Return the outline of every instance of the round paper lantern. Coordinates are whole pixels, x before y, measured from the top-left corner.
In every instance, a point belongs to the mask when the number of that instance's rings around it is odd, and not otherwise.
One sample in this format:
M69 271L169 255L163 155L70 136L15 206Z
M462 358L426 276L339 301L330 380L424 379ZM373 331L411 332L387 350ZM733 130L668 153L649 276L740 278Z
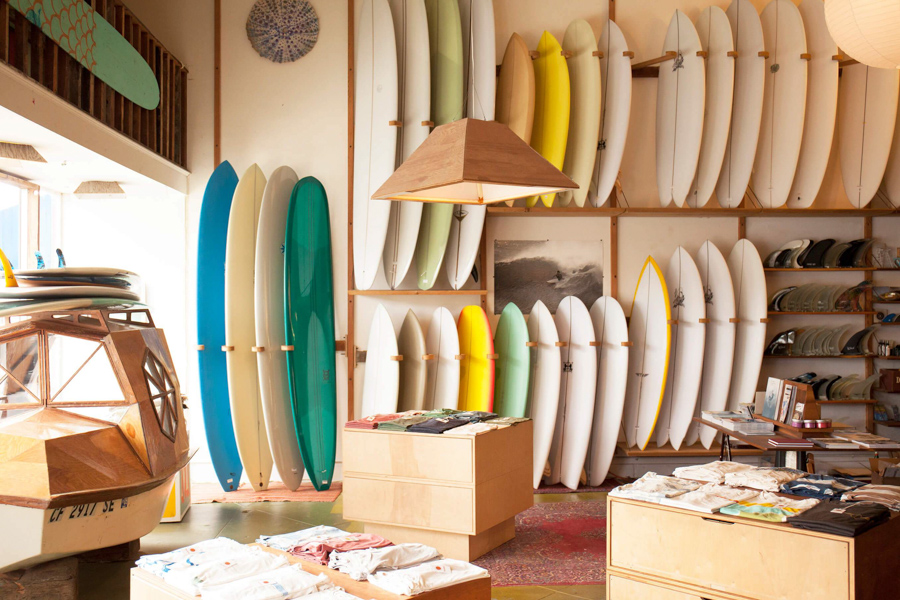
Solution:
M827 26L834 40L844 53L863 64L879 68L900 68L900 0L825 0L825 10Z

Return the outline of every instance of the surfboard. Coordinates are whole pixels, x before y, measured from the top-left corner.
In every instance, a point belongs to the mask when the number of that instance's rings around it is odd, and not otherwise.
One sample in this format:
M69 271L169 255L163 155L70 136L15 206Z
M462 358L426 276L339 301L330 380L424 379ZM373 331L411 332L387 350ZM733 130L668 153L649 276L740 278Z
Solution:
M298 181L297 174L289 167L283 166L276 169L267 181L261 204L256 244L254 292L256 353L260 393L270 449L274 463L283 482L289 490L296 490L303 481L303 463L293 419L288 378L288 365L281 347L286 345L285 312L285 234L292 193Z
M421 410L424 405L426 378L426 342L422 328L414 312L410 308L402 324L398 340L398 352L403 358L399 365L399 374L400 380L398 400L398 411Z
M594 331L588 310L578 297L568 296L560 302L555 317L555 321L560 340L562 368L556 425L549 455L551 470L548 480L550 484L561 483L570 489L577 490L585 461L590 441L597 381L597 358Z
M700 387L704 358L706 306L704 290L700 274L691 256L683 247L679 246L672 255L666 273L666 286L669 291L672 322L672 338L665 392L656 429L656 444L660 447L669 441L677 451L681 446L694 415Z
M160 99L160 89L153 71L137 50L107 21L88 4L80 0L10 0L9 4L90 72L129 100L148 110L157 109Z
M645 449L652 435L658 416L666 383L671 339L669 298L664 277L653 257L648 257L643 266L635 293L630 316L628 337L632 344L629 351L629 368L623 421L627 444Z
M588 486L600 486L606 478L617 444L623 413L628 372L629 349L625 345L628 341L628 328L624 313L619 303L612 297L604 296L596 300L590 311L596 343L598 364L596 394L590 446L586 463Z
M462 31L459 8L456 0L425 0L429 32L431 75L431 120L438 126L461 119L464 113L464 73ZM453 217L453 204L427 203L423 208L416 254L418 288L425 290L432 288L442 267Z
M571 53L567 61L569 72L571 96L570 116L563 172L578 184L580 188L559 193L559 199L563 207L573 202L579 207L584 206L589 189L599 136L601 104L600 59L597 55L597 42L590 24L583 19L576 19L569 24L565 34L562 46L564 52Z
M240 483L242 468L233 429L227 381L226 357L220 348L225 345L225 272L226 242L231 204L238 181L238 176L228 161L224 161L214 171L207 184L203 197L200 214L197 253L196 314L200 398L207 443L213 466L220 484L225 491L235 491Z
M501 64L497 83L495 120L506 125L525 142L530 144L534 117L535 89L534 70L528 47L523 38L516 32L510 36Z
M399 167L421 144L430 133L430 66L427 17L425 11L424 0L390 0L397 48L398 78L398 119L403 125L399 132L395 167ZM403 282L411 265L418 236L423 204L416 202L392 202L383 257L385 277L390 288L395 289Z
M839 90L839 103L838 122L840 139L840 161L844 188L853 207L862 208L868 205L878 189L885 173L895 126L898 106L898 86L900 75L896 69L879 69L859 64L843 68Z
M293 422L306 471L317 491L329 490L332 480L336 455L337 413L335 347L334 292L329 208L327 195L321 183L313 177L305 177L296 184L292 192L285 236L284 319L288 376Z
M456 321L448 309L440 306L433 314L426 335L426 355L430 357L426 362L426 377L425 396L423 408L427 410L446 408L456 409L458 405L460 377L460 364L457 358L460 352Z
M676 52L675 60L661 62L657 89L656 146L657 184L661 207L665 207L674 202L676 206L682 207L692 185L699 157L702 135L705 98L705 66L703 57L698 55L701 50L700 40L692 23L683 12L676 10L670 21L662 52Z
M807 62L802 56L807 53L805 30L800 12L791 0L771 0L762 12L761 17L766 52L764 97L762 117L752 180L753 190L763 208L776 208L784 205L787 200L793 180L800 152L806 104L807 82Z
M740 205L747 189L753 167L761 123L765 81L765 59L758 54L765 49L761 22L755 7L749 0L733 0L726 11L731 27L735 48L738 54L735 63L733 103L729 136L721 169L716 186L716 193L720 206L731 209Z
M737 323L732 374L728 402L726 406L728 410L737 410L740 404L754 401L755 394L766 343L766 324L763 320L767 318L767 296L765 275L760 257L756 248L750 241L743 239L737 242L728 258L728 265L734 287Z
M807 208L812 205L821 187L831 151L837 111L839 72L839 62L832 57L838 55L838 49L829 32L825 20L824 3L817 0L803 0L798 7L806 33L807 49L809 53L805 118L799 158L787 202L788 208Z
M629 127L632 86L632 72L627 43L620 29L613 21L606 20L598 42L598 49L603 55L600 60L601 84L601 117L598 147L588 197L593 206L600 207L607 202L618 177Z
M563 168L566 148L570 113L570 87L568 69L560 44L549 31L544 31L537 47L538 57L533 64L535 76L535 99L534 122L530 144L534 150L541 154L545 159L559 169ZM556 193L526 198L526 206L533 207L539 199L547 207L552 207Z
M273 463L270 450L259 390L257 359L252 349L256 344L254 319L255 311L254 289L250 282L254 281L256 244L260 210L267 179L257 165L253 164L244 173L236 187L229 217L225 262L225 342L223 346L227 364L227 376L232 418L238 449L245 472L252 486L258 491L267 489Z
M141 303L112 298L70 298L68 299L37 301L28 300L10 301L0 303L0 318L14 317L35 314L39 312L62 310L69 310L94 308L121 309L125 310L132 309L145 309L149 307ZM235 455L238 470L240 470L239 459L235 445Z
M558 333L553 317L543 302L537 301L531 310L527 325L529 340L536 345L531 347L529 405L529 414L533 421L534 434L533 439L533 486L535 490L539 487L548 459L556 424L561 376L561 356Z
M494 336L494 347L498 357L495 364L495 389L494 412L502 416L524 417L528 414L527 409L531 352L528 344L529 340L527 324L521 311L515 304L510 302L503 308Z
M139 294L143 294L143 283L141 277L136 273L120 269L97 267L86 267L82 268L70 267L63 268L47 268L31 270L16 270L14 273L20 287L57 286L100 286L127 289Z
M396 335L389 315L383 305L378 304L375 310L369 332L362 404L362 417L380 414L390 414L396 412L398 404L399 380L399 352Z
M724 11L715 5L703 10L696 23L696 27L703 51L707 53L705 60L706 90L702 139L696 173L686 203L691 209L705 206L714 191L724 156L729 134L733 99L735 57L728 55L735 49L729 21Z
M891 203L895 205L900 204L900 127L895 126L894 133L890 153L883 180L884 191Z
M367 290L374 284L383 254L392 205L391 201L370 199L372 195L394 171L398 130L390 123L398 121L398 87L397 54L392 15L387 0L363 0L355 42L355 84L353 199L353 258L356 289Z
M142 298L139 294L127 289L113 287L95 286L63 285L59 286L4 287L0 287L0 300L31 299L35 300L42 299L47 299L104 297L138 301Z
M490 325L483 309L479 306L473 305L464 308L459 317L458 328L460 351L460 379L458 409L462 410L491 411L493 407L495 376L495 357Z

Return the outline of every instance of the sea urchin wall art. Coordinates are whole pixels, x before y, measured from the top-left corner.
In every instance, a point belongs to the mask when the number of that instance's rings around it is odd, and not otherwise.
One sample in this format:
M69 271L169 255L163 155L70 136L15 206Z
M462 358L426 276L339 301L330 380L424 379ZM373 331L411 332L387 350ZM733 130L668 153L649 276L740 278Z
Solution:
M314 46L318 38L319 28L318 16L313 6L305 0L257 0L251 10L246 23L247 35L254 49L263 57L278 63L293 62L306 55Z

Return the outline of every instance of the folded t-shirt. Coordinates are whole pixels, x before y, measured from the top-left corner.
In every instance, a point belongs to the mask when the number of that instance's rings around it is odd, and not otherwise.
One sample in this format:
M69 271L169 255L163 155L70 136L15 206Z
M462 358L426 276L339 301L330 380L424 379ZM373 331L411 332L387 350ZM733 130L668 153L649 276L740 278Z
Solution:
M379 430L396 431L406 431L410 426L427 421L429 418L423 415L415 415L417 416L404 417L388 421L378 423L377 427Z
M328 565L330 553L334 551L341 552L371 548L379 548L393 545L390 541L380 536L372 534L357 534L351 533L343 536L333 536L322 538L313 538L289 550L291 554L307 561L323 565Z
M731 487L726 485L711 483L706 483L696 490L702 492L720 497L724 499L729 500L733 503L745 500L749 500L755 498L759 495L759 491L755 490Z
M142 556L136 563L137 566L161 578L166 571L198 565L233 556L244 551L245 546L229 538L220 537L203 541L193 545L160 554Z
M779 491L781 485L807 475L805 472L783 467L764 467L728 473L725 476L725 484L730 486L747 487L764 491L775 492Z
M812 499L797 500L775 495L773 493L762 491L754 498L735 503L720 509L720 513L774 522L783 522L788 518L799 514L815 506L820 500Z
M526 422L532 419L528 418L509 416L504 416L491 419L486 422L493 424L497 424L501 423L511 425L516 425L520 423Z
M822 501L815 507L798 516L787 519L790 525L797 528L848 537L854 537L890 519L890 510L879 504L867 502L844 502L834 499Z
M489 422L471 423L455 428L451 431L447 432L456 435L477 435L504 428L511 426L504 423L496 424L492 421Z
M178 568L171 568L162 574L163 581L191 595L199 595L207 588L227 584L288 565L287 559L282 555L277 555L253 546L242 546L242 550L210 561Z
M464 420L471 423L475 423L497 418L497 414L491 412L481 411L463 411L452 414L453 418Z
M724 483L727 474L755 469L753 466L735 462L727 461L715 461L707 464L682 467L676 468L673 473L674 476L689 479L707 482L720 483Z
M627 498L658 503L663 498L671 498L699 488L701 483L673 477L659 475L653 472L648 472L633 483L619 486L608 494L615 497Z
M345 428L358 429L376 429L379 423L393 420L401 417L403 414L395 413L397 414L377 415L368 416L360 419L346 422L344 426Z
M699 490L693 491L669 498L663 498L659 500L659 504L698 512L709 513L715 513L720 509L733 503L733 501L722 497Z
M305 600L362 600L357 596L355 596L348 593L339 588L334 588L324 591L318 592L302 597Z
M299 565L287 565L280 568L234 581L226 584L206 587L202 590L201 596L203 600L280 600L287 598L305 597L309 594L335 587L325 574L315 574L304 572Z
M359 581L365 581L369 575L379 570L405 568L438 558L440 554L433 548L419 543L406 543L387 547L331 553L328 567L340 571Z
M410 596L464 582L489 577L488 571L466 562L450 559L442 559L424 563L410 568L375 572L367 578L369 582L394 594Z
M845 501L862 501L875 502L895 511L900 511L900 486L886 485L873 485L872 484L862 486L856 489L845 492L841 498Z
M421 423L409 427L408 432L422 433L440 434L453 429L459 427L468 423L468 421L451 417L446 417L442 418L433 418Z
M865 484L855 480L824 475L812 474L782 484L780 490L783 493L821 499L840 498L842 494L860 487Z
M334 527L326 526L317 526L289 533L274 535L267 535L261 536L257 539L257 543L287 552L296 546L315 538L324 538L350 535L350 533Z

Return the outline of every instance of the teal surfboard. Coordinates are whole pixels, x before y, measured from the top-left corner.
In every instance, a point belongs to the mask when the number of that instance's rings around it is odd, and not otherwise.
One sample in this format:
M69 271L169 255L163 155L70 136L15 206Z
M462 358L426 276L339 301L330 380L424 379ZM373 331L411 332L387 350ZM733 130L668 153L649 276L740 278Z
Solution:
M508 303L502 312L494 337L494 348L499 357L495 363L496 380L495 385L494 412L502 416L524 417L529 414L527 405L530 369L530 349L527 345L529 339L526 321L520 309L514 303Z
M90 6L81 0L9 0L9 4L98 78L131 101L148 110L156 109L160 100L159 86L153 71L133 46Z
M301 454L308 474L316 490L323 491L330 488L335 464L337 416L335 358L335 337L332 256L328 201L323 185L313 177L305 177L294 186L289 206L285 238L285 318L289 387L294 422Z

